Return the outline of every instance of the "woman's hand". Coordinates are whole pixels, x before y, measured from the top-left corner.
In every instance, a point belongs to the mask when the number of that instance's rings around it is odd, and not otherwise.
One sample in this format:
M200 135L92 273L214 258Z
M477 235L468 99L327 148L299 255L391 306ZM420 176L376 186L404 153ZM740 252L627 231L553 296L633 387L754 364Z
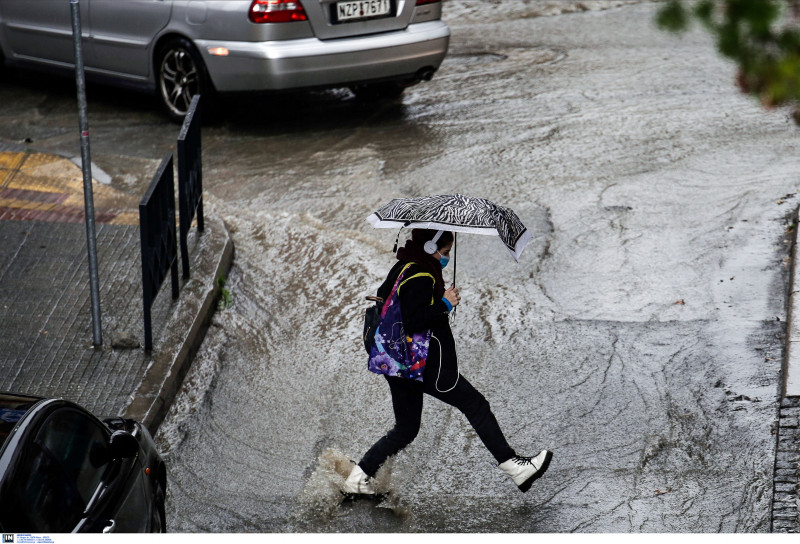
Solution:
M459 303L461 298L459 292L458 288L451 284L450 288L445 291L444 296L450 303L454 309Z

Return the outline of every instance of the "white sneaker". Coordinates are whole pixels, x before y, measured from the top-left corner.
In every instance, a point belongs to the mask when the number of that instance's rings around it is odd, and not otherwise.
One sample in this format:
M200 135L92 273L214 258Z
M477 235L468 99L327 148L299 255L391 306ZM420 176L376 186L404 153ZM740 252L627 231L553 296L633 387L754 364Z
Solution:
M528 491L534 481L541 477L547 469L550 463L552 456L552 452L544 450L534 457L526 457L516 456L499 465L499 468L509 475L522 492Z
M361 468L357 463L344 483L342 492L346 494L376 495L376 491L373 487L371 480Z

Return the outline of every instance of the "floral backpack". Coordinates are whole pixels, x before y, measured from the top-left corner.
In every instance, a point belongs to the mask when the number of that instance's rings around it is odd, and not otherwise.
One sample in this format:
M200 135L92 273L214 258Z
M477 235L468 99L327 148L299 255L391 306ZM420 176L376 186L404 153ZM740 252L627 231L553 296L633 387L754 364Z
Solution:
M368 369L375 373L422 381L427 358L431 334L430 330L408 336L404 331L398 291L407 270L414 263L409 263L401 271L393 286L391 293L386 301L367 310L367 318L365 324L365 346L369 354Z

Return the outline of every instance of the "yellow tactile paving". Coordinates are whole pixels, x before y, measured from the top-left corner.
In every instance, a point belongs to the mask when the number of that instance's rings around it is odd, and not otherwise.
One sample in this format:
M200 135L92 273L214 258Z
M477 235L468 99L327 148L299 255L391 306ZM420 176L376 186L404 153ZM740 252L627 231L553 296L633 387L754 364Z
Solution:
M35 202L19 199L8 199L0 198L0 208L5 208L24 209L31 210L35 209L44 210L53 210L60 205L57 203L49 203Z
M18 171L25 159L25 154L19 153L0 153L0 189L4 187L11 182L14 176Z
M0 168L9 169L13 169L18 168L19 164L24 160L26 153L20 153L0 152Z
M0 219L10 219L77 222L83 221L84 203L82 170L70 161L52 154L20 152L0 152ZM138 202L134 197L93 181L93 196L96 222L115 224L138 225Z

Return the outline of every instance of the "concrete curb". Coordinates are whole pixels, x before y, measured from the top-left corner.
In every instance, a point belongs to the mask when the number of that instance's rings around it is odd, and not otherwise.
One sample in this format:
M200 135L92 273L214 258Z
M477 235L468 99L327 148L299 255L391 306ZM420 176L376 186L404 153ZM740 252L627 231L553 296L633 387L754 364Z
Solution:
M149 367L124 416L142 422L154 436L165 417L202 342L216 308L221 291L217 279L222 275L227 275L233 262L234 248L229 232L221 219L206 215L205 220L205 231L198 235L198 250L193 253L191 266L192 276L181 288L179 313L174 314L165 325L161 335L156 334Z
M781 392L783 397L789 397L800 396L800 311L798 295L800 291L800 266L798 266L798 222L800 218L800 208L797 209L794 219L794 234L790 280L790 290L789 305L787 313L787 329L786 352L784 363L784 380Z
M773 491L771 509L771 531L778 533L800 533L800 423L798 423L800 416L800 295L800 266L798 266L798 224L800 220L800 206L794 216L793 243L790 276L790 293L788 303L784 361L782 371L783 381L781 385L776 433L776 455L773 476Z

